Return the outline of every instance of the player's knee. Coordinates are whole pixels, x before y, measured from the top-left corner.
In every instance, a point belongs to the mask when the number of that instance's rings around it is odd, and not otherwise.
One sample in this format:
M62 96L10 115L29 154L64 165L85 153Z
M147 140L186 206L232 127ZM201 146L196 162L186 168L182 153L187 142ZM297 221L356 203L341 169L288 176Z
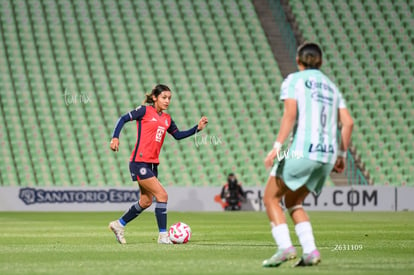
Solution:
M263 198L263 202L265 206L265 207L269 207L267 206L277 203L275 204L279 204L281 200L282 199L278 197L274 194L264 194Z
M265 194L263 197L263 202L265 206L269 205L271 201L270 196L269 196Z
M274 185L275 188L270 188L266 190L265 191L263 198L263 202L265 206L268 205L274 204L275 203L279 204L282 199L283 196L285 192L286 191L282 188L280 188L280 183L278 183L278 179L274 178L270 178L268 184L270 184Z

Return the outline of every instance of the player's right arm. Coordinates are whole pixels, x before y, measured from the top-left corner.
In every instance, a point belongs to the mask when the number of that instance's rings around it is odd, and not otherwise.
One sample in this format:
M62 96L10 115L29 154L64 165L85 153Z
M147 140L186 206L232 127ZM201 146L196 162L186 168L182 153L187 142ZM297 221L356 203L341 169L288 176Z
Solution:
M282 119L281 124L276 140L274 147L268 154L265 159L265 166L267 170L272 167L274 163L274 159L276 158L280 151L280 147L285 141L288 137L294 126L296 122L297 110L297 101L293 99L286 99L284 102L284 111ZM280 145L277 148L276 143Z
M120 117L117 122L116 124L112 135L112 139L110 143L110 149L114 151L118 151L119 149L119 137L124 124L133 120L140 120L145 114L146 109L145 106L139 106L139 107Z

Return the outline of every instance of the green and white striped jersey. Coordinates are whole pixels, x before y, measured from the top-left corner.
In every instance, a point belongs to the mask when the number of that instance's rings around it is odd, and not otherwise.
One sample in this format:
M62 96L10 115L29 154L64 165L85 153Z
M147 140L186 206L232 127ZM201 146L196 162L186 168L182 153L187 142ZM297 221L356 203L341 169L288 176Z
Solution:
M326 163L335 163L337 154L338 142L337 143L338 111L339 108L347 108L341 93L333 82L319 70L315 69L308 69L288 75L281 85L281 91L280 100L293 99L297 101L297 119L293 131L293 139L289 151L302 156L305 158Z

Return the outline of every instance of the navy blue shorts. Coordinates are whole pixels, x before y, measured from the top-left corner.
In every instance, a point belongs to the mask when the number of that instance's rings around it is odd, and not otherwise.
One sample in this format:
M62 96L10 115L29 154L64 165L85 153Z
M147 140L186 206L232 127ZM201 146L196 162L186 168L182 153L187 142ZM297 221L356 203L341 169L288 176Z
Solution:
M130 162L129 165L131 177L133 181L136 181L150 178L155 176L156 178L158 175L158 169L157 171L158 164L147 163L139 162Z

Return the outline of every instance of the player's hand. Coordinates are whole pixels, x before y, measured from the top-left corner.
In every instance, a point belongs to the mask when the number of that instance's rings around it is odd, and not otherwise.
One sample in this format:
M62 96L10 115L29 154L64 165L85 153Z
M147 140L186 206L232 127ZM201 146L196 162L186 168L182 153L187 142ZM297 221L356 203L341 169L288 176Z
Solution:
M197 130L200 131L204 129L208 122L208 121L207 117L203 116L203 118L202 116L198 124Z
M276 149L272 149L267 155L264 161L264 164L266 169L270 169L273 165L274 164L274 160L278 154L278 151L280 151Z
M110 149L116 152L119 151L119 139L117 138L112 138L111 142L110 143Z
M346 159L342 157L337 157L337 159L333 169L334 172L341 173L344 171L346 162Z

